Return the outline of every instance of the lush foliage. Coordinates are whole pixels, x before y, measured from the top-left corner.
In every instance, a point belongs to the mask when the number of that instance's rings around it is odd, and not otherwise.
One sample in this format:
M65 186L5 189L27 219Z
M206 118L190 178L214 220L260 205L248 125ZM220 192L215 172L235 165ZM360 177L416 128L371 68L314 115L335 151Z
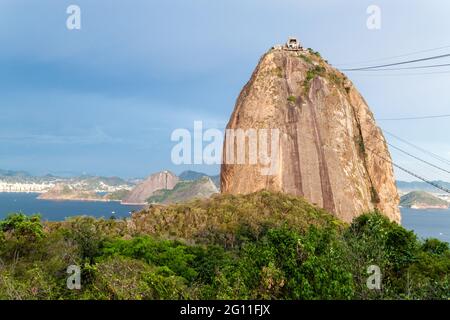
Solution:
M104 198L108 199L109 200L119 201L123 200L128 196L130 192L129 190L121 189L116 191L115 191L105 195Z
M336 221L333 217L297 198L264 192L251 195L238 197L222 196L209 200L165 207L155 207L135 216L129 221L96 219L85 217L77 217L61 223L41 223L39 216L12 215L0 223L0 299L450 299L450 250L448 244L434 239L419 241L415 235L377 213L365 214L354 220L350 226ZM69 265L81 266L82 290L69 290L66 285L67 275L66 270ZM382 274L382 290L371 290L365 285L368 277L367 268L372 265L380 266Z

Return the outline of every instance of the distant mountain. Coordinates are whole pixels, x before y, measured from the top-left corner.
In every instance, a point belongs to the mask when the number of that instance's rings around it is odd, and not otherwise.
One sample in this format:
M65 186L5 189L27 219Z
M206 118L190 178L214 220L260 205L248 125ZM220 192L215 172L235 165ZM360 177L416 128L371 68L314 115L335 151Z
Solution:
M157 191L150 197L147 200L148 203L156 203L165 204L178 203L187 201L195 199L204 199L209 197L214 194L219 193L219 190L210 178L206 176L196 180L186 180L178 182L176 186L171 190L161 190Z
M145 179L130 179L126 180L118 177L107 177L87 175L83 175L71 177L63 177L50 174L42 176L34 176L24 171L0 170L0 192L28 192L49 193L44 196L53 199L69 197L70 198L78 198L77 192L84 194L86 198L98 198L92 195L87 196L86 192L99 193L108 193L111 200L123 200L124 203L140 203L144 204L149 197L152 196L154 191L164 189L171 189L180 181L198 181L205 177L209 178L215 184L216 188L220 188L220 175L211 176L204 173L193 171L185 171L178 177L172 173L168 172L162 176L163 172L157 173ZM66 186L73 191L71 195L63 194L58 190L59 186Z
M208 176L207 174L199 172L189 170L182 172L179 176L180 180L198 180L202 178L203 177Z
M129 188L133 187L133 184L121 178L117 177L108 177L88 176L82 176L73 178L69 180L83 184L85 188L93 190L102 189L106 186L113 187L121 187L125 188L129 187Z
M408 207L417 209L438 208L446 209L449 207L449 203L433 195L423 191L413 191L401 197L400 205L404 207Z
M86 191L77 189L72 186L61 184L57 185L47 192L40 195L37 199L45 200L68 201L72 200L75 201L102 201L102 196L93 191Z
M67 201L73 200L71 201L120 201L126 197L127 197L130 191L122 189L108 193L104 194L96 192L92 190L84 190L74 186L61 183L55 186L48 191L39 195L37 199L44 200Z
M85 175L74 177L60 177L52 175L38 176L34 176L22 171L0 170L0 192L37 192L41 193L50 191L51 189L60 184L72 187L76 190L81 191L106 192L112 192L124 189L125 190L130 190L136 185L130 181L129 181L116 177L102 177Z
M397 188L401 191L405 192L414 191L424 191L436 193L442 193L442 190L438 189L427 183L420 181L407 182L403 181L396 181ZM445 188L450 189L450 184L449 182L441 181L432 181L435 183Z
M0 177L29 177L31 176L28 172L22 171L4 170L0 169Z
M207 177L211 179L218 189L220 189L220 175L215 175L211 176L204 173L189 170L182 172L179 176L180 180L187 181L195 181L200 179L204 177Z
M162 171L164 172L159 172L152 175L145 180L140 183L134 188L131 191L127 197L123 201L124 204L147 204L147 199L153 195L155 191L163 189L173 189L180 179L174 174L168 171Z

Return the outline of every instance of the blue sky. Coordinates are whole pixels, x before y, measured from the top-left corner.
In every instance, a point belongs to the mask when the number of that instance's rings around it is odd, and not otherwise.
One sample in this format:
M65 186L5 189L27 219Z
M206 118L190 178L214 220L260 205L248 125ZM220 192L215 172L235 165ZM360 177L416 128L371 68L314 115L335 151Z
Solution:
M206 127L224 128L233 109L237 95L250 76L260 56L274 44L284 42L289 35L297 36L305 45L319 51L333 65L356 65L360 62L449 45L450 3L442 0L420 1L376 1L354 0L341 1L257 0L169 0L161 1L135 0L131 1L105 0L38 1L0 0L0 168L26 170L36 174L84 173L130 177L144 176L161 169L170 169L178 173L186 168L172 165L169 153L174 144L169 137L175 128L192 128L194 120L202 120ZM379 75L348 73L378 118L385 118L449 113L450 95L450 74L408 75L379 73ZM444 157L450 158L449 123L448 119L378 123L383 128ZM395 161L432 179L450 179L440 173L392 151ZM81 7L82 30L69 31L66 27L66 9L71 3ZM381 30L370 30L366 28L367 6L375 4L381 8ZM218 166L193 166L189 168L215 174ZM449 48L422 55L450 52ZM408 176L398 173L399 178L411 180ZM398 146L405 146L392 139Z

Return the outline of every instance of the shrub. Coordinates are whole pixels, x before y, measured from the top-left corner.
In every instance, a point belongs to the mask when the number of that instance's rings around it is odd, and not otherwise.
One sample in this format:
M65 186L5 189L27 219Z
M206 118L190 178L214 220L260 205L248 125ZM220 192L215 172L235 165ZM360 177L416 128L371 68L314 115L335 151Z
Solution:
M295 96L290 96L286 99L290 102L295 103L297 99Z
M308 64L313 64L313 60L308 56L304 54L301 54L301 53L297 56L306 62Z
M116 240L112 242L108 242L104 246L102 255L107 256L122 256L142 260L151 265L166 268L175 274L191 281L197 276L197 272L190 266L194 260L195 256L187 252L188 247L178 242L163 240L155 240L147 236L133 238L132 240Z
M314 55L318 57L318 58L322 58L319 52L317 51L312 50L314 49L309 48L307 49L309 53Z
M306 77L303 83L304 90L307 92L309 90L312 79L313 81L316 77L325 76L326 72L326 70L323 66L319 65L315 65L315 66L307 71Z

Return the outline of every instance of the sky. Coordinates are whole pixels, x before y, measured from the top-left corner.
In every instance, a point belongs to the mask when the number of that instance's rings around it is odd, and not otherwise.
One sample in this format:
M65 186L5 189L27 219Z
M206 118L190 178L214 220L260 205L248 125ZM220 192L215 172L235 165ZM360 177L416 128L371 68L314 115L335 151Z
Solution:
M178 166L171 162L171 150L176 143L170 140L172 131L179 128L192 129L195 120L202 120L205 128L225 128L240 90L248 80L261 55L275 44L285 42L288 36L297 36L305 47L312 47L336 67L367 65L368 61L449 45L450 18L450 2L442 0L419 1L310 0L166 0L162 1L136 0L131 1L109 0L41 0L37 1L0 0L0 169L27 170L33 174L88 174L129 177L142 177L166 168L178 173L186 169L217 173L220 167L206 165ZM378 119L388 118L448 114L450 99L450 73L426 74L422 71L410 72L348 73ZM382 128L443 157L450 159L449 130L450 118L407 121L378 121ZM449 175L429 167L392 150L394 161L430 179L450 180ZM81 8L81 30L68 30L66 8L73 3ZM367 28L367 7L377 5L381 10L381 28L373 31ZM387 61L394 61L450 52L449 48ZM397 179L414 180L406 174L396 171ZM407 146L387 136L391 142L410 151Z

